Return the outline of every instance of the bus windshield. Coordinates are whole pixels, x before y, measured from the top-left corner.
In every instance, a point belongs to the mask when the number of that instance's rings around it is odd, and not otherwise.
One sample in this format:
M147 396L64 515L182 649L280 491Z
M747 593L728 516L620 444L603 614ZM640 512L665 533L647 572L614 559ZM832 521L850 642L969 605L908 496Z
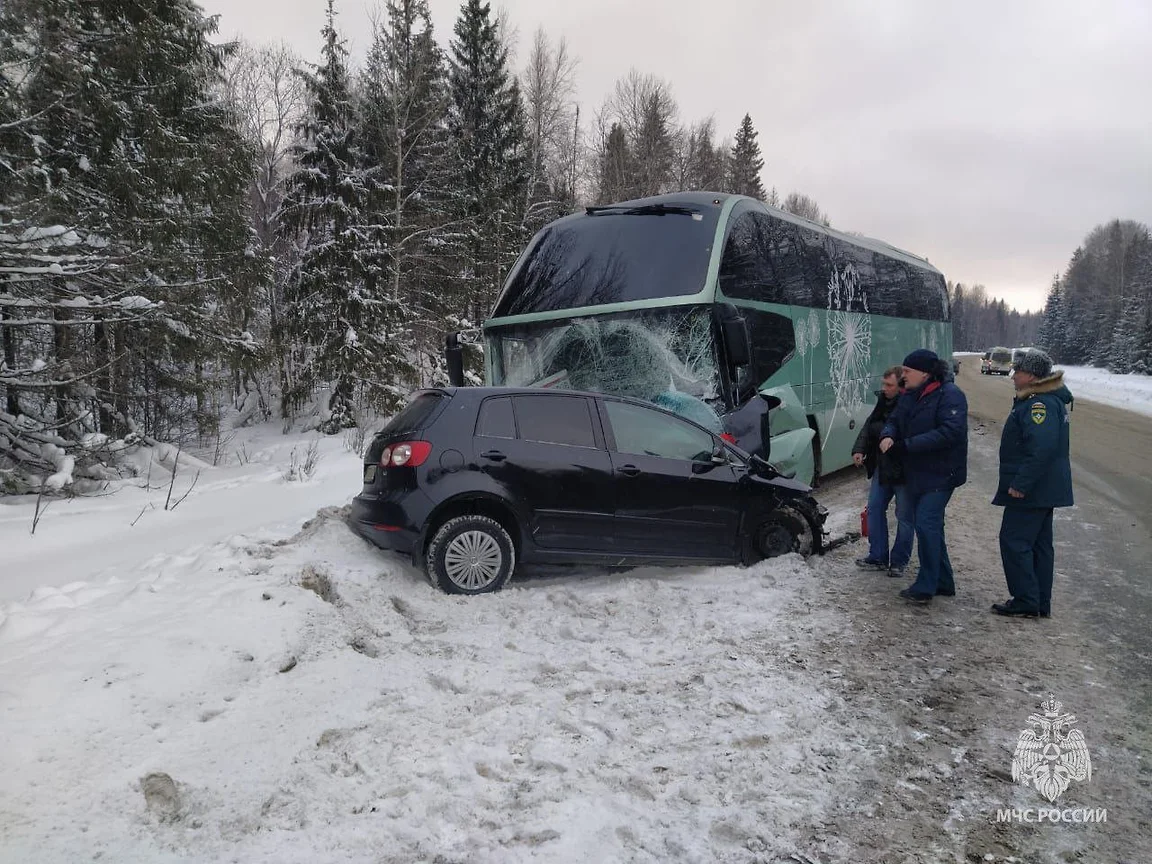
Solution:
M494 386L533 386L590 391L642 399L672 410L715 431L721 430L718 415L723 410L720 378L709 306L689 305L490 328L486 334Z
M704 205L688 207L607 209L565 218L544 229L510 277L493 313L494 318L647 299L690 296L700 292L705 286L718 217L718 208Z

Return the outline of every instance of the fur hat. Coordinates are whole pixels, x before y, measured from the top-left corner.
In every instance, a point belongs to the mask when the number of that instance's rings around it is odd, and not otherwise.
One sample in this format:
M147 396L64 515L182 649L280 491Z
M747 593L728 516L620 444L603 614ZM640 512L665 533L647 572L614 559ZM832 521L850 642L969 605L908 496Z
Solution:
M926 374L933 374L938 368L940 362L938 357L934 352L924 348L920 348L915 350L905 357L902 366L917 370Z
M1052 371L1053 362L1050 356L1043 351L1035 348L1029 348L1014 366L1015 370L1029 373L1039 379L1048 377Z

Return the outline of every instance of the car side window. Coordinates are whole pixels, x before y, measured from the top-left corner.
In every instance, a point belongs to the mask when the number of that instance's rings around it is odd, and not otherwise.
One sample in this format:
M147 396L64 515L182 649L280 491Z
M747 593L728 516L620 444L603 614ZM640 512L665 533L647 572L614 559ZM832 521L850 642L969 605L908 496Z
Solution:
M690 461L704 461L709 460L716 444L711 434L661 412L626 403L607 400L604 403L615 441L616 452L629 455L645 455Z
M477 421L475 435L485 437L511 439L516 439L516 429L512 405L510 396L486 399L482 404Z
M592 448L596 446L588 400L583 397L552 395L526 395L514 397L514 405L520 440Z

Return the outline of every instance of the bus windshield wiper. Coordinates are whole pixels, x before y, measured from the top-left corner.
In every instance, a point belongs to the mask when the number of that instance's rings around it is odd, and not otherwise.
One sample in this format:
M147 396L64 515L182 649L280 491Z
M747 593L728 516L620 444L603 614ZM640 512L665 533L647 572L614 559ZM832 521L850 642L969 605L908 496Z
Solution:
M618 215L699 215L700 210L680 205L652 204L632 207L624 207L617 205L589 206L585 208L586 214L591 215L606 213Z

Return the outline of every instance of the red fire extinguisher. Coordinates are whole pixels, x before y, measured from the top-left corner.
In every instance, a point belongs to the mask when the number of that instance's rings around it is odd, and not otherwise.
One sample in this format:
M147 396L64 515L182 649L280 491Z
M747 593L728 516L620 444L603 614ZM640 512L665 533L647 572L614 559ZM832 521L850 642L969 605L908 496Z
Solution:
M861 528L860 532L862 537L868 537L868 523L867 518L868 510L866 505L860 514Z

